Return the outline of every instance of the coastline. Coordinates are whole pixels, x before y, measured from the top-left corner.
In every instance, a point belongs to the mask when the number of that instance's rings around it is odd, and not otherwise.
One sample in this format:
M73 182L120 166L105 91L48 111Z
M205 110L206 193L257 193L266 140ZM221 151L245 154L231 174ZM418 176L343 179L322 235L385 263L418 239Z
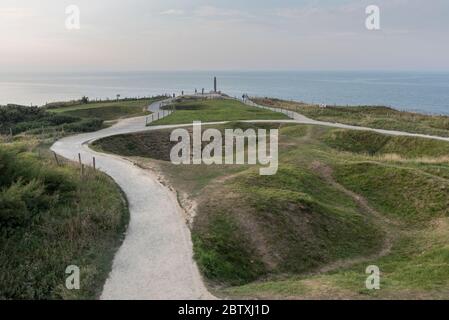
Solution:
M45 102L75 100L87 95L92 100L109 98L114 99L118 93L123 97L141 97L162 94L173 94L180 95L182 91L189 93L205 88L206 93L212 89L210 80L213 76L217 76L219 89L234 97L241 97L243 93L252 96L261 96L278 97L289 100L304 101L314 104L343 105L376 105L391 106L397 110L433 115L449 115L449 72L425 72L391 71L383 72L363 71L214 71L165 71L73 73L64 72L52 73L0 74L0 86L2 93L0 104L13 103L25 105L45 105Z

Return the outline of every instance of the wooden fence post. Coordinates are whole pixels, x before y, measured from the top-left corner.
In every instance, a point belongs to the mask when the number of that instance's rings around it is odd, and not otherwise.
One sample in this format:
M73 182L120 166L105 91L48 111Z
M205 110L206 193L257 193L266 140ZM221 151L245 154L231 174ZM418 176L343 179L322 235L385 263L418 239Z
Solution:
M83 170L84 172L83 168L84 170L81 158L81 154L79 152L78 154L79 161L80 167L80 171L82 176L83 174Z
M96 170L96 159L97 158L93 157L93 168L95 172Z
M57 165L60 166L59 160L56 153L54 152L53 152L55 160Z

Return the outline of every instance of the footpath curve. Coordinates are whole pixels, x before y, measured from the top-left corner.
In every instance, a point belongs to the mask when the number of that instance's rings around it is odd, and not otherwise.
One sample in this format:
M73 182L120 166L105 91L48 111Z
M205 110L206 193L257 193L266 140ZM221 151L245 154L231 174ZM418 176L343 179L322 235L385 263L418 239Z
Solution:
M210 299L214 298L207 290L203 283L198 269L193 259L193 251L190 233L175 195L159 182L156 177L121 157L99 153L89 149L88 144L95 140L114 135L137 132L146 130L144 117L126 119L109 128L95 132L68 137L56 142L51 148L56 154L77 162L79 153L84 163L88 164L92 162L92 157L96 158L97 168L112 177L126 195L129 203L130 221L124 242L114 258L112 270L104 286L101 299L110 300L146 299L151 300L187 300ZM150 108L155 111L159 110L161 102L155 102Z

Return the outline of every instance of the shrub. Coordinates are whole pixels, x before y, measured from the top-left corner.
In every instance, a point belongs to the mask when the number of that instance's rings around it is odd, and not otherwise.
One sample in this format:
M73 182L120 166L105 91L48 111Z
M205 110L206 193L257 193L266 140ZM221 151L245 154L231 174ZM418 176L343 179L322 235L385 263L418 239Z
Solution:
M14 135L24 132L28 132L32 134L40 133L42 129L47 129L49 128L57 130L67 129L70 132L85 132L98 130L102 127L103 123L101 119L92 119L84 120L78 117L67 115L47 112L45 109L36 107L11 106L0 107L0 134L9 134L11 129Z
M44 195L45 192L43 184L37 180L33 180L27 183L20 179L20 180L13 184L8 188L3 189L0 193L0 228L7 228L7 229L26 225L33 217L36 214L41 210L49 209L49 197Z

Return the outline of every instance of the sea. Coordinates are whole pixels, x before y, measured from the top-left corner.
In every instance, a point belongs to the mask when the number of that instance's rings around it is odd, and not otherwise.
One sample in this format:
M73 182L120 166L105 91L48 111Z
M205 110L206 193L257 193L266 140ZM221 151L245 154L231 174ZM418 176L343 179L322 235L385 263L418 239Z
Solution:
M193 93L196 88L200 93L203 88L207 92L213 89L213 78L217 77L218 89L231 96L240 97L244 94L251 96L278 98L331 105L376 105L389 106L397 109L432 114L442 114L449 115L449 72L430 72L324 71L197 71L165 72L107 72L85 73L0 73L0 104L43 105L52 102L74 100L86 96L92 99L116 98L119 93L121 97L140 97L167 94Z

